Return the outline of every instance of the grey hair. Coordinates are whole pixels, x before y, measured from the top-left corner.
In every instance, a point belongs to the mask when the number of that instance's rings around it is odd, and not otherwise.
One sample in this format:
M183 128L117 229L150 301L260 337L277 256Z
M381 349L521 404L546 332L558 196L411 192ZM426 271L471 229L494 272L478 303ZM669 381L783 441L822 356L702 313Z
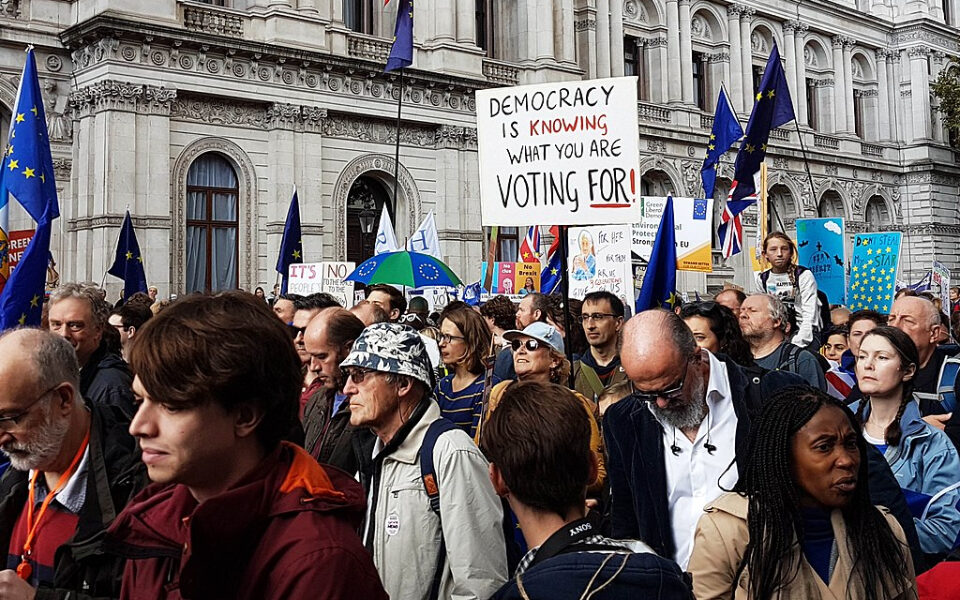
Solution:
M789 316L787 307L779 297L771 294L759 294L767 299L769 312L772 319L780 322L778 329L785 333L789 323Z
M101 330L107 327L111 306L104 300L103 291L93 283L66 283L51 293L49 305L52 306L59 301L71 298L76 298L85 300L89 303L94 323Z
M682 318L674 312L664 310L665 316L665 325L675 348L685 357L689 357L693 356L699 352L699 348L691 330Z
M45 389L53 387L64 382L70 383L75 389L79 391L79 373L80 369L76 353L71 345L66 339L47 330L32 328L22 328L5 332L0 339L17 332L25 332L29 339L23 341L24 348L36 371L36 376L41 387Z

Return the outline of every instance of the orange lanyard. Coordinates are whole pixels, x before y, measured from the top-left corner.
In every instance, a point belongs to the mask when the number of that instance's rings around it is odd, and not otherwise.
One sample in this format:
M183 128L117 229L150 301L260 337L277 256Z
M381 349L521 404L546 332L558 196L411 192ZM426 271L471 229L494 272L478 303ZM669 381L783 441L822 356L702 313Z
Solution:
M50 503L71 477L86 450L89 441L90 433L88 428L86 436L68 468L60 477L54 489L49 492L41 504L35 520L34 519L35 493L35 482L41 471L35 471L30 481L27 512L27 536L23 546L20 564L16 567L16 572L21 579L28 581L32 573L32 568L28 561L33 549L33 544L46 511Z

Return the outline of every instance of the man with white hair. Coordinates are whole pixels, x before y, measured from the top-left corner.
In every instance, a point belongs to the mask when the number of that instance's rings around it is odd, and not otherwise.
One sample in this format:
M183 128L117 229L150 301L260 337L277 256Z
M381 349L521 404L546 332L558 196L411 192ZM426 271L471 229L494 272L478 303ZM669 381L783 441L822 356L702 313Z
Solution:
M0 336L0 396L0 449L12 463L0 479L0 545L9 550L4 571L0 571L0 598L120 597L122 560L104 555L100 550L103 532L128 499L146 480L125 416L115 407L86 405L79 391L80 375L76 352L64 338L40 329L18 329Z
M741 305L739 318L743 336L750 346L752 354L757 365L768 370L784 370L801 375L808 384L826 392L826 382L823 370L816 358L811 352L790 343L786 336L788 321L787 308L779 298L770 294L755 294L747 297Z
M94 404L118 406L129 418L134 412L132 385L133 378L126 364L120 356L109 350L103 335L109 324L110 307L103 299L102 290L93 284L69 283L60 287L51 295L48 318L50 330L68 341L75 351L80 368L79 394Z
M938 311L931 301L921 296L903 296L895 300L888 316L888 324L901 330L909 336L916 346L920 361L914 380L914 392L933 394L937 392L938 378L944 359L951 354L938 346L937 341L940 335L941 325Z

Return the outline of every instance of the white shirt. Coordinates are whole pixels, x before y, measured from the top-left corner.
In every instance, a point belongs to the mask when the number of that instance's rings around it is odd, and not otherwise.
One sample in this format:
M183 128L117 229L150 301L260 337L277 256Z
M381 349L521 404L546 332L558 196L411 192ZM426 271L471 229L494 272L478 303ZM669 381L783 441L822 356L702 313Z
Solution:
M691 443L683 432L661 421L664 431L663 438L666 473L668 505L676 548L674 560L685 570L692 552L696 527L706 505L733 488L739 478L735 459L735 447L737 418L733 407L726 365L717 359L708 350L701 350L709 362L710 370L706 395L709 414L700 425L695 441ZM711 455L704 446L708 440L716 449ZM675 455L670 448L674 444L682 450Z

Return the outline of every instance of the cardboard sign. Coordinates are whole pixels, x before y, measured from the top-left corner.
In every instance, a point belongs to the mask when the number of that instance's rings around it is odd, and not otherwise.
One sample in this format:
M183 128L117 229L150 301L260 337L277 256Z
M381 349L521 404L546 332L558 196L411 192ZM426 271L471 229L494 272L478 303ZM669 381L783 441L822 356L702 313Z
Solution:
M531 292L540 292L541 263L537 262L522 262L516 263L515 276L516 293L523 296Z
M510 296L516 294L515 277L515 267L516 263L510 262L500 262L495 264L498 266L498 280L497 293Z
M797 219L797 239L798 262L809 269L815 277L819 290L825 292L831 304L845 304L845 294L846 290L845 273L846 260L845 253L845 236L844 219L837 217L827 218Z
M933 261L932 279L933 283L939 286L939 291L941 302L941 310L949 316L951 303L949 297L949 291L951 284L951 276L949 268L941 262Z
M639 144L636 77L617 78L495 88L476 91L481 203L481 221L483 226L626 224L639 222Z
M888 314L893 302L902 237L900 232L859 234L855 236L851 261L850 284L848 292L848 307L851 311L869 309Z
M355 262L322 262L315 263L290 264L288 274L288 292L303 295L321 292L329 293L339 301L343 306L348 308L354 305L354 282L342 280L355 269Z
M631 230L629 224L618 226L572 228L568 229L569 251L568 262L569 298L581 299L589 292L601 290L609 291L622 299L625 304L632 305L634 301L633 279L631 273L631 258L630 254Z
M674 197L675 236L677 251L677 270L703 272L712 272L712 258L711 254L713 199L680 198ZM642 219L632 227L632 255L645 264L649 259L666 202L666 197L641 197Z

